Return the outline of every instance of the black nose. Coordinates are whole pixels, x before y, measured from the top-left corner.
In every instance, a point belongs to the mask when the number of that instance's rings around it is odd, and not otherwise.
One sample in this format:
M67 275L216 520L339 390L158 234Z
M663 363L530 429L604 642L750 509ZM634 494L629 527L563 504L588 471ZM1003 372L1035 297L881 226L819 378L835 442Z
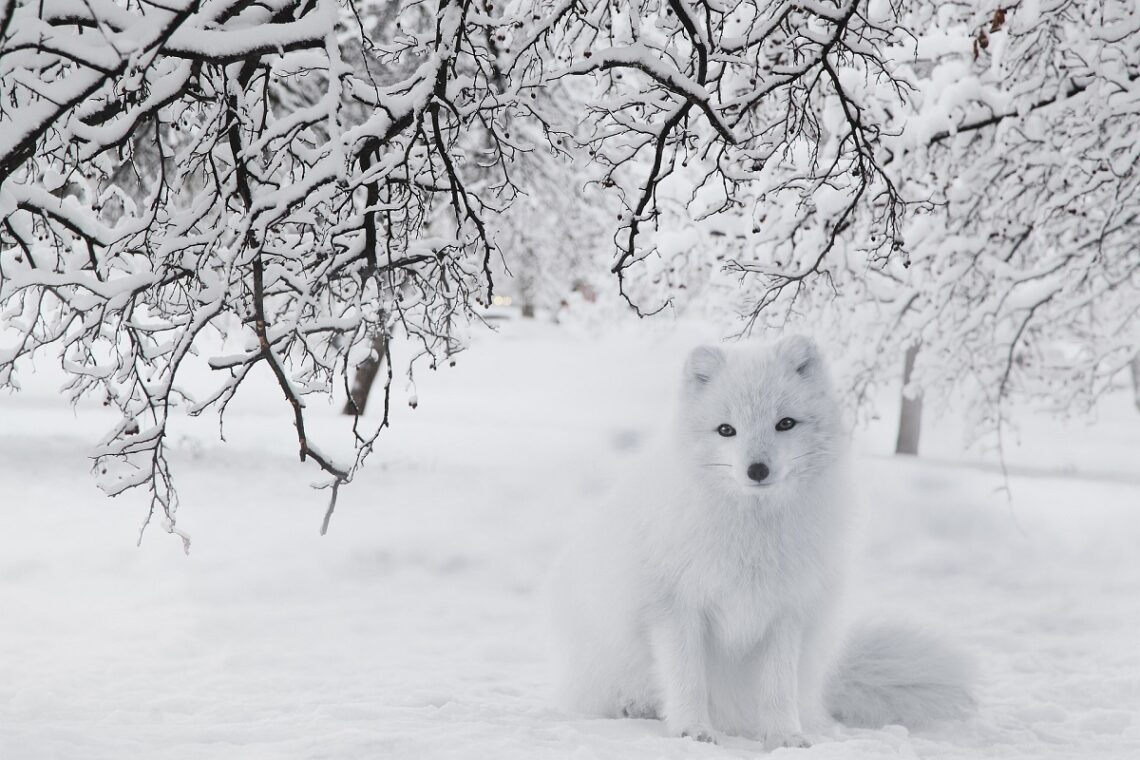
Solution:
M769 476L770 472L767 464L756 462L750 465L747 470L747 474L749 478L757 482L762 482Z

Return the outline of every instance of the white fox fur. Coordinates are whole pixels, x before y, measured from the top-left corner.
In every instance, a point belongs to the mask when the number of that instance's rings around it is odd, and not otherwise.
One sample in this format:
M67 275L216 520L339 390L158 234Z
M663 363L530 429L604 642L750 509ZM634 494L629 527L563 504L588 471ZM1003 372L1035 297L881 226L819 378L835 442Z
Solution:
M761 739L769 746L808 746L804 731L825 726L829 715L859 726L901 722L912 726L964 713L972 702L963 661L938 642L898 627L867 626L838 648L831 645L842 577L846 519L842 469L844 439L841 418L822 359L812 341L796 335L771 347L699 348L689 357L674 435L649 457L596 522L562 559L553 576L556 630L562 640L562 696L573 709L609 716L661 717L675 734L712 742L719 730ZM776 430L783 419L793 420L790 429Z

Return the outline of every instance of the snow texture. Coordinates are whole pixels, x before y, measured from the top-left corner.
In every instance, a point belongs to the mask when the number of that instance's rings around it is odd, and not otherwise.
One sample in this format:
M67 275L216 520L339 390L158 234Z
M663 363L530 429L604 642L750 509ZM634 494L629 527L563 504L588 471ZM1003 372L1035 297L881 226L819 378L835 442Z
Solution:
M222 446L208 420L178 422L171 462L184 499L179 525L195 538L188 557L177 540L155 530L133 546L145 503L133 493L108 501L94 489L86 473L90 442L115 421L98 405L73 414L56 392L50 366L24 378L25 392L0 398L0 758L17 760L243 758L742 758L760 755L759 744L729 737L718 747L669 737L657 721L593 719L551 707L541 598L544 573L582 504L600 499L671 402L688 333L647 341L644 331L602 339L529 323L508 323L500 335L480 337L471 355L418 383L419 407L400 405L373 461L342 494L327 537L316 536L325 498L305 487L313 472L297 465L283 403L264 376L234 401ZM807 750L779 750L780 758L1140 758L1140 552L1140 474L1137 470L1140 426L1126 392L1106 397L1095 426L1025 418L1020 444L1008 443L1010 500L994 462L958 452L954 418L928 422L921 460L890 457L891 415L856 432L853 468L862 518L848 605L856 614L915 620L960 643L976 661L980 683L977 714L919 731L835 727ZM333 407L312 409L314 428L327 432L340 423Z

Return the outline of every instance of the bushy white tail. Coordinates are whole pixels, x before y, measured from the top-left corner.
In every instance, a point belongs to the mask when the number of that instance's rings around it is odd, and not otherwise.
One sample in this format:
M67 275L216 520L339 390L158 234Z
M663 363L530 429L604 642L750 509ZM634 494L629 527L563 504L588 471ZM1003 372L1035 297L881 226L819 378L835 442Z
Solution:
M849 726L874 728L897 723L913 729L940 720L964 717L975 705L971 687L973 681L969 659L929 633L898 624L865 623L850 631L827 685L824 705L834 718Z

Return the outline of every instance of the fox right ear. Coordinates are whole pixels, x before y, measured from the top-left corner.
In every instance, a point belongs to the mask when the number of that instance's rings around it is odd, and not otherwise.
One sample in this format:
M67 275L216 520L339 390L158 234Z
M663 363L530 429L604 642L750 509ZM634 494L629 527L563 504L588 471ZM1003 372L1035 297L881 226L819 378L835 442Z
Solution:
M685 376L688 384L698 387L708 384L715 375L719 372L726 362L725 354L721 349L710 346L700 346L693 350L686 361Z
M797 374L803 377L810 377L816 375L822 361L818 346L812 339L802 335L792 335L783 339L777 346L777 350L795 370Z

